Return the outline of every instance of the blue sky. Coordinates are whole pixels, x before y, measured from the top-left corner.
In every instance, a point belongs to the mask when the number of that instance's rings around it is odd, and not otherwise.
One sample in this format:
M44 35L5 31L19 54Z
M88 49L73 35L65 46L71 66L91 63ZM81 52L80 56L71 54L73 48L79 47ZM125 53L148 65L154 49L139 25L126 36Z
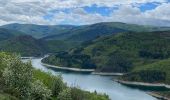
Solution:
M0 12L4 14L0 14L0 25L2 25L12 23L19 23L40 24L50 25L63 24L67 24L80 25L97 23L102 22L121 22L146 25L166 26L170 26L170 0L0 0Z

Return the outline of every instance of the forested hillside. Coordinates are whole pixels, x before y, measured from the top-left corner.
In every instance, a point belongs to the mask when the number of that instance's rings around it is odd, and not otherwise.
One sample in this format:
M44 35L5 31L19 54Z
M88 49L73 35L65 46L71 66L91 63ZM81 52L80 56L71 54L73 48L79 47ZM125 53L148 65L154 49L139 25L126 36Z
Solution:
M7 29L17 30L26 34L26 35L30 35L34 37L35 38L40 38L51 35L57 34L61 34L66 32L70 30L76 26L68 25L42 25L26 24L20 24L14 23L16 24L11 24L2 26L0 27Z
M4 29L5 28L0 28L0 41L8 39L16 36L23 35L24 33L14 30Z
M41 56L47 53L46 43L44 41L36 39L31 36L26 35L22 35L20 36L14 37L1 41L0 42L0 50L3 51L14 53L21 54L23 56Z
M84 59L82 58L77 61L72 58L77 58L77 56L81 57L88 56L88 61L86 58L86 62L90 62L96 67L96 71L109 72L127 72L131 71L138 66L139 66L152 63L160 60L169 58L170 56L170 43L169 45L170 39L170 33L169 31L165 31L163 32L127 32L115 35L112 35L104 37L99 38L93 41L90 41L86 43L82 44L82 46L78 48L70 50L67 54L68 55L64 55L60 53L55 55L56 56L50 56L49 59L46 59L47 62L56 65L58 64L62 66L63 65L67 62L67 58L70 59L70 56L72 60L69 60L69 64L73 65L68 67L72 67L79 66L79 68L82 68Z

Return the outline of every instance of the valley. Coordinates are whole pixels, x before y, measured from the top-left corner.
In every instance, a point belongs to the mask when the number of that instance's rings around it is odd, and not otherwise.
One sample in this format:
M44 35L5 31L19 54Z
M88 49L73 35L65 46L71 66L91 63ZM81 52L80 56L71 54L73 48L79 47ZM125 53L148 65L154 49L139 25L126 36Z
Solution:
M67 72L74 71L77 78L76 73L83 72L93 73L93 75L90 74L91 77L99 76L95 74L103 75L107 75L102 77L108 77L117 76L116 80L122 84L127 85L126 83L131 82L135 82L153 84L165 84L169 85L170 83L169 75L170 75L169 65L170 51L170 28L166 27L147 26L114 22L100 23L89 25L76 26L68 25L63 25L45 26L41 25L19 24L12 24L1 26L0 31L1 38L0 39L0 51L3 52L14 53L23 57L41 57L49 53L49 56L41 60L44 66L42 66L40 62L32 66L37 67L41 66L41 69L46 66L50 69L58 71L63 70ZM156 89L148 89L148 91L153 91L157 92L161 94L163 92ZM109 86L116 81L112 81L114 80L109 80ZM164 90L163 93L169 94L169 90ZM113 97L109 89L109 95L113 100ZM108 91L106 90L101 93L107 93ZM75 85L81 86L81 83ZM133 100L133 98L129 98L129 100ZM130 84L134 87L136 85ZM116 86L118 85L117 81ZM99 87L97 87L99 90L100 91ZM84 88L83 86L80 88ZM95 89L92 90L95 91Z

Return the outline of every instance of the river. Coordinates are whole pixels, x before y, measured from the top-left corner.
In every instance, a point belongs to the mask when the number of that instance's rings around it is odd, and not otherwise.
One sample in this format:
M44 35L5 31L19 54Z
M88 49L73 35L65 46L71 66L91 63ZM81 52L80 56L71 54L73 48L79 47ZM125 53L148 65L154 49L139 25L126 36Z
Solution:
M145 93L144 91L127 87L122 85L118 83L113 81L113 77L109 76L105 76L95 75L79 73L67 72L60 71L49 69L42 65L41 64L41 59L43 58L35 58L37 59L32 59L32 64L36 69L40 69L46 72L50 72L55 75L62 75L64 82L65 82L70 86L77 86L84 90L91 91L95 91L95 90L99 93L106 93L111 99L112 100L157 100L157 99Z

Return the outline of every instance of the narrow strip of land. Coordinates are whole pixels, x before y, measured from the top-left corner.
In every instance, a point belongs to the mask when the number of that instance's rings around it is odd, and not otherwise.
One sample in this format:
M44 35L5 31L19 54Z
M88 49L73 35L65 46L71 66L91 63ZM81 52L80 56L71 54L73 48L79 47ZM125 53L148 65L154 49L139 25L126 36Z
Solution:
M114 80L122 84L126 85L130 85L141 86L154 87L166 87L164 88L170 89L170 85L169 85L162 83L152 83L138 82L125 81L121 80Z
M41 62L42 65L48 67L59 69L71 71L80 72L94 72L96 70L94 69L84 69L76 68L62 67L57 66L53 65L46 64Z
M170 98L166 97L154 92L148 92L146 93L152 96L161 100L170 100Z
M92 72L92 74L97 75L110 76L121 76L125 74L123 73L115 73L103 72Z

